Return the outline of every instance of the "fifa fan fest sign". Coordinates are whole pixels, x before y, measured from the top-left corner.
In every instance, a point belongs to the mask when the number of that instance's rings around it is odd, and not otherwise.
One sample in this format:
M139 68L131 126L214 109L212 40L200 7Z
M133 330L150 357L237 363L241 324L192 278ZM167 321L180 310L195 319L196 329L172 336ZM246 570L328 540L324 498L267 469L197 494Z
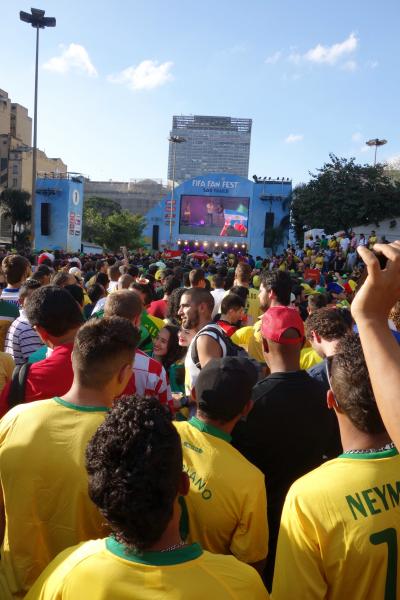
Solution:
M172 250L182 248L186 251L197 250L204 252L210 252L218 249L227 252L250 252L255 255L265 256L271 252L266 246L270 237L265 233L270 228L280 227L288 233L283 237L282 246L286 245L289 232L289 220L290 202L286 201L291 193L291 182L287 180L256 183L238 175L226 173L210 173L187 180L175 188L173 201L171 193L146 214L146 227L144 234L154 249L165 249ZM170 222L173 228L170 233Z

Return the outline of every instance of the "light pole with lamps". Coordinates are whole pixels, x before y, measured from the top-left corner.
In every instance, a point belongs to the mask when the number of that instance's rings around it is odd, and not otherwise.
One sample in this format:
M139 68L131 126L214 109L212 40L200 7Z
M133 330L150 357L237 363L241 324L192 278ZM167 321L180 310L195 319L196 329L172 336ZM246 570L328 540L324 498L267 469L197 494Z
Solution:
M387 142L387 140L383 139L374 138L367 141L366 140L366 145L371 146L369 147L375 146L374 162L374 166L376 166L377 151L377 147L385 145Z
M32 168L32 183L31 206L31 237L32 247L34 250L35 242L35 208L37 156L37 114L38 92L38 68L39 46L39 29L43 29L47 27L56 27L56 19L53 17L45 17L45 11L40 9L31 8L31 14L20 10L20 20L30 24L36 29L36 50L35 73L34 113L33 149Z
M174 200L175 178L176 156L176 145L187 141L185 138L177 135L172 135L168 138L170 143L172 143L172 190L170 203L169 220L169 243L171 248L172 242L172 218L174 206Z

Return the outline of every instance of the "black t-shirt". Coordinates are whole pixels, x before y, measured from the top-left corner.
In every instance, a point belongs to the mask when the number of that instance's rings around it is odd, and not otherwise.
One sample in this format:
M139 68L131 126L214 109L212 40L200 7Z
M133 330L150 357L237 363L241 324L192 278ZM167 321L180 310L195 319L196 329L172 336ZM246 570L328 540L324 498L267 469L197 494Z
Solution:
M282 372L273 373L255 386L253 392L254 407L245 421L239 421L233 432L233 445L265 474L268 506L268 516L270 539L266 576L267 584L272 580L272 575L281 513L287 491L295 480L327 460L336 457L342 450L336 416L327 408L326 395L320 383L311 378L306 371Z

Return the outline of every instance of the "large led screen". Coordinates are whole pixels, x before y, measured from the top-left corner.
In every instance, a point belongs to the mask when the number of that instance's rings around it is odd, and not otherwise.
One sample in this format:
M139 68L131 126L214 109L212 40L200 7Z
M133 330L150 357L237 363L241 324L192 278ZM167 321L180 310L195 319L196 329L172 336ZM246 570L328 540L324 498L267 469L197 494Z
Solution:
M180 225L179 230L181 234L235 237L246 237L248 233L248 222L249 198L240 197L230 198L215 196L203 196L181 195L180 218Z

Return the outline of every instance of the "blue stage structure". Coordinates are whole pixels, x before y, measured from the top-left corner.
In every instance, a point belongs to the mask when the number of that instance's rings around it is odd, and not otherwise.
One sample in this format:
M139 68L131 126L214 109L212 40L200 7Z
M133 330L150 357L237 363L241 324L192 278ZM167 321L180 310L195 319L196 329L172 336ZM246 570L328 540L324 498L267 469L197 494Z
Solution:
M50 173L39 177L36 182L35 227L35 250L54 250L58 249L70 252L81 252L83 197L83 177L75 173Z
M292 187L292 182L288 179L258 178L254 175L254 182L240 176L221 173L211 173L185 181L166 197L146 214L146 227L144 233L148 247L156 250L181 248L208 252L218 250L229 252L244 252L263 257L273 252L281 252L287 244L289 236L289 217Z

